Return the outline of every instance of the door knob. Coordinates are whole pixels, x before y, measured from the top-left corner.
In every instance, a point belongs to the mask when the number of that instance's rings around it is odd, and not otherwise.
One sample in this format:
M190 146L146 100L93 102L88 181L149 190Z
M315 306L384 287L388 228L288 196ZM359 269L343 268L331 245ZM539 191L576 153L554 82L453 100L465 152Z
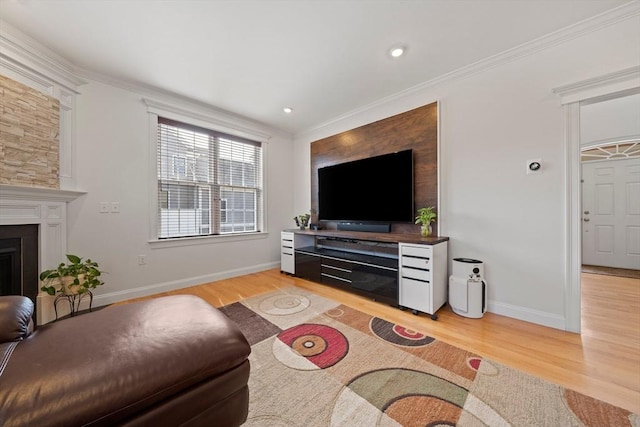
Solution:
M585 212L584 210L584 214L587 215L590 213L587 209Z
M589 222L591 220L588 218L584 218L585 223L586 222Z

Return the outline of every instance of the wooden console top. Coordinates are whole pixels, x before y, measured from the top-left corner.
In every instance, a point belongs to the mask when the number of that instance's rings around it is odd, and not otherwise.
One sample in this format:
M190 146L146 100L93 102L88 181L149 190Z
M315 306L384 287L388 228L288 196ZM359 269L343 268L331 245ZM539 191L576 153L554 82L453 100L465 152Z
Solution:
M324 229L315 231L311 230L290 229L284 231L292 232L296 234L307 235L317 237L330 237L368 241L398 243L412 243L434 245L443 242L448 241L450 237L442 236L435 236L423 237L419 234L397 233L386 233L362 232L335 230Z

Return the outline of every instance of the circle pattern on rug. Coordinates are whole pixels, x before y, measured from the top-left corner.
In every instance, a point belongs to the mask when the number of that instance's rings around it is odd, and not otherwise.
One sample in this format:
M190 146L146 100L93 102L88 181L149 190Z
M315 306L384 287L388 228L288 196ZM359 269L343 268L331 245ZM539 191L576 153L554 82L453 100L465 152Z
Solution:
M312 370L323 369L333 366L345 357L348 352L349 346L347 339L341 332L334 328L325 325L315 324L301 324L283 331L275 338L273 345L273 353L277 360L290 368L302 370Z
M264 313L272 315L291 315L305 310L310 306L310 302L307 297L300 295L283 295L279 294L267 298L260 302L259 306L259 310Z
M434 341L434 338L428 336L422 333L397 325L376 317L373 317L370 322L370 329L373 334L386 341L396 345L412 347L417 347L424 346Z
M339 308L334 308L325 312L326 315L330 317L336 318L341 317L344 315L344 310Z
M370 371L357 376L350 381L338 396L334 404L330 426L335 427L343 425L347 416L353 413L353 408L357 407L359 411L357 415L360 425L378 425L384 414L402 425L455 426L464 412L467 417L475 418L474 425L509 425L496 411L470 394L466 388L429 373L403 368L390 368Z

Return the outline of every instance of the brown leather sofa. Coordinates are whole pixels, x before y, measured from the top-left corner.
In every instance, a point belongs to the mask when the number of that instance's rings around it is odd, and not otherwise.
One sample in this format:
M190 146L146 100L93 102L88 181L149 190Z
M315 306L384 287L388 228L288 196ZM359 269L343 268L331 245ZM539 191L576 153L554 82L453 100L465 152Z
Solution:
M196 296L170 296L106 308L55 322L32 330L33 303L28 298L17 296L0 296L0 425L5 427L16 426L219 426L239 426L246 420L248 409L249 345L237 326L219 311Z

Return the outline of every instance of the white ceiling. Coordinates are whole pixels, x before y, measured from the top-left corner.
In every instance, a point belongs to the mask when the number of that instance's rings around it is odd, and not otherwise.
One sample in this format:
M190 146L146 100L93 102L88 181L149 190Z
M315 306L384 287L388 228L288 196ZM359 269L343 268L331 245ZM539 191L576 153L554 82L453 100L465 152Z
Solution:
M192 0L0 0L0 18L73 63L84 76L102 75L129 83L141 83L203 102L293 133L298 133L381 99L629 2L625 0L346 0L236 1ZM388 56L388 49L398 43L408 45L406 54L396 60ZM295 111L288 116L281 110L290 105Z

